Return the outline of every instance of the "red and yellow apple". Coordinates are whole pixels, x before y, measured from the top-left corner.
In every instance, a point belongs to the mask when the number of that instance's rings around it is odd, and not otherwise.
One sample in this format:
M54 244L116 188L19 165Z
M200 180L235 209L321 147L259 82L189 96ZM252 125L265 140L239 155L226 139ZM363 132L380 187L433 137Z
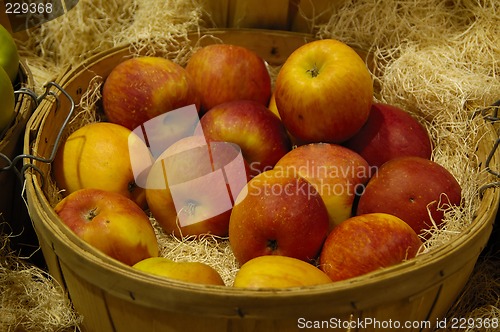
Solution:
M333 229L328 236L323 246L320 256L320 268L334 281L344 280L397 264L415 257L422 244L421 240L412 228L400 218L384 213L372 213L353 217L346 220Z
M315 266L305 261L290 257L275 255L266 255L251 259L241 266L236 275L234 280L233 287L250 289L273 288L279 288L300 287L331 283L332 281L325 273Z
M357 211L357 215L377 212L388 213L399 217L411 226L417 234L422 235L435 225L439 226L442 222L444 215L444 211L452 206L459 206L461 202L461 187L453 175L444 167L433 161L419 157L410 156L396 158L386 162L370 180L359 200Z
M321 196L328 211L330 225L330 229L341 222L351 217L354 200L358 191L363 190L365 185L371 176L371 170L367 162L359 155L355 152L339 145L328 143L312 143L300 146L290 151L278 161L274 169L296 173L311 183Z
M191 57L186 66L186 70L191 76L201 98L202 113L222 103L237 100L252 100L266 106L271 96L271 79L265 63L261 57L251 50L245 47L227 44L212 44L198 49Z
M275 94L273 93L270 100L268 107L269 110L277 116L281 121L281 117L277 108L275 96ZM288 130L286 130L289 137L293 146L299 146L305 144L301 140L291 134L290 134Z
M136 203L120 194L103 190L90 188L75 191L60 201L54 209L64 223L81 239L102 252L128 265L133 265L146 258L158 256L159 250L155 233L147 215Z
M199 98L191 78L184 68L167 58L143 56L126 60L116 66L105 80L102 91L102 97L103 109L109 121L123 126L131 130L135 129L148 120L165 113L189 105L199 106Z
M230 142L238 145L241 149L243 156L250 166L252 175L255 175L264 171L272 168L281 157L291 150L291 143L285 128L279 118L263 105L254 101L244 100L237 100L218 105L211 109L203 115L200 121L201 127L204 135L208 141L221 141Z
M345 141L351 137L361 128L368 118L373 97L373 85L371 75L366 65L359 55L349 46L339 41L332 39L324 39L307 43L295 50L287 59L280 70L275 83L275 95L277 108L286 127L292 135L305 142L322 142L337 143Z
M151 274L171 279L200 284L211 285L217 285L224 286L225 284L221 276L214 268L207 264L199 262L185 261L175 261L162 257L151 257L138 262L132 267L138 270Z
M147 207L144 189L136 185L134 172L132 168L132 152L148 150L144 142L137 138L129 129L117 124L106 122L98 122L85 125L76 130L64 140L59 148L53 163L53 172L56 183L66 196L82 188L95 188L119 193L133 200L143 208ZM138 149L131 149L132 146L139 146Z
M151 168L148 175L146 185L146 197L149 208L156 220L167 233L172 233L179 237L190 235L212 234L219 236L227 236L229 220L234 201L241 190L246 184L249 178L249 170L238 147L233 144L225 142L215 142L207 143L203 136L192 136L180 140L169 147L160 155Z
M253 258L265 255L278 255L287 256L307 261L316 258L327 235L329 226L328 213L324 203L316 189L308 181L292 172L286 173L279 170L269 170L252 178L238 196L232 211L229 226L229 240L232 251L239 263L243 264Z
M10 80L11 84L15 82L19 69L19 65L20 59L16 43L10 33L0 24L0 67L4 69L6 73ZM2 102L5 99L1 98Z
M351 138L344 145L358 153L372 166L379 167L385 162L397 157L410 156L415 156L430 159L432 151L432 143L426 128L415 118L407 112L400 108L392 105L377 103L373 103L368 119L364 126Z
M0 124L0 140L3 139L2 135L4 130L8 128L12 121L15 113L15 98L13 86L11 81L9 77L5 71L0 67Z

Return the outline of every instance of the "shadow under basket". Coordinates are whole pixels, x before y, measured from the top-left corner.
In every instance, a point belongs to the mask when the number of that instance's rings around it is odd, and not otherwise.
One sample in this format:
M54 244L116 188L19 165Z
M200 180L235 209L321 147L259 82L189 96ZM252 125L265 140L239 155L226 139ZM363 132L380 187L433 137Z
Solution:
M426 326L404 328L408 331L432 330L436 321L444 316L466 283L482 249L488 241L499 203L499 190L493 187L485 191L475 218L466 230L449 243L401 264L351 279L326 285L278 290L250 290L219 286L205 286L164 279L139 272L99 252L85 243L61 223L48 200L43 177L50 177L50 165L33 161L43 171L26 173L28 206L49 271L67 290L76 310L84 317L82 329L86 331L162 331L290 331L301 330L316 321L329 323L324 330L338 330L349 331L360 330L369 331L381 329L372 322L429 322ZM242 45L254 50L270 64L281 65L288 55L299 46L312 39L310 35L287 32L260 30L219 30L209 32L224 42ZM25 152L48 157L53 149L58 132L70 108L70 102L58 91L59 103L49 100L42 101L26 132ZM130 57L129 47L122 47L103 53L68 71L58 82L77 104L95 76L99 75L105 78L116 65ZM493 128L487 125L477 153L483 165L496 138ZM371 319L372 324L366 324L363 329L357 324ZM194 45L199 36L194 34L189 37ZM490 163L496 165L500 163L495 155ZM203 43L211 43L210 38L202 38ZM386 331L392 327L383 325Z

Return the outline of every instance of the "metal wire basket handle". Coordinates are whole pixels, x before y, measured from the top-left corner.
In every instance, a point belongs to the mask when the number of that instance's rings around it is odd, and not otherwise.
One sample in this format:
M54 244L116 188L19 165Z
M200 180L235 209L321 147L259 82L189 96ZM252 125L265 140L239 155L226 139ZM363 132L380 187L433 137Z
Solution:
M489 107L483 109L478 112L482 115L484 119L493 123L496 123L500 121L499 113L500 109L500 99L495 102ZM496 170L491 169L490 164L500 144L500 135L496 140L485 161L484 167L487 172L493 175L497 178L500 178L500 172ZM482 199L484 191L490 188L500 187L500 180L498 181L492 182L484 185L479 188L479 194Z
M53 147L50 156L46 158L41 157L30 154L23 154L15 156L12 160L4 154L0 153L0 159L7 161L7 166L0 168L0 172L5 171L13 171L21 182L24 182L24 175L27 169L32 169L42 174L41 170L31 162L30 163L26 163L19 169L16 165L22 160L29 159L39 161L45 163L52 163L55 158L64 130L69 122L75 108L75 103L72 97L58 84L54 82L49 82L44 85L45 89L44 93L38 96L31 90L24 88L16 91L17 94L27 94L35 100L35 108L37 108L41 101L50 96L55 98L57 109L59 106L59 98L57 94L50 89L53 87L60 91L70 102L70 109L58 133Z

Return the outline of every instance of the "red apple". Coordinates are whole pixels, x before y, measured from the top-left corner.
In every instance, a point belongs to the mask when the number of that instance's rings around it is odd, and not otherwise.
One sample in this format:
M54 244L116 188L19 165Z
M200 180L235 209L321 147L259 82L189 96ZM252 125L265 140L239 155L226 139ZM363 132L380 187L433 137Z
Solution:
M317 256L328 233L328 213L320 195L308 181L292 172L288 174L274 170L268 170L251 179L238 196L231 214L229 226L229 239L231 248L238 262L242 264L255 257L266 255L281 255L308 261L313 259Z
M320 194L325 204L328 211L330 223L330 229L337 225L351 216L353 204L358 190L363 190L371 175L371 170L367 162L357 153L339 145L328 143L311 143L309 144L300 146L294 149L289 152L279 160L274 169L286 172L294 172L309 181Z
M397 264L415 257L422 243L418 236L408 224L394 216L382 213L375 213L352 217L343 222L332 230L324 243L320 256L320 267L334 282L362 275L372 271Z
M461 202L461 187L452 174L444 167L433 161L418 157L411 156L395 158L385 163L371 179L360 198L357 209L357 215L377 212L388 213L399 217L411 226L417 234L425 234L428 229L435 225L439 226L443 218L445 209L451 206L459 206Z
M224 141L233 143L239 145L245 159L250 165L252 175L271 169L279 159L291 150L291 143L285 128L279 118L263 105L254 101L244 100L238 100L221 104L211 109L205 114L201 118L200 122L203 133L208 141Z
M423 125L415 118L401 108L386 104L376 103L372 105L370 114L367 121L360 131L345 143L345 146L359 153L372 166L380 167L384 163L389 160L397 157L408 156L415 156L430 159L432 151L432 144L427 131Z
M339 41L331 39L324 39L308 43L295 50L287 59L280 70L275 83L275 95L277 108L286 127L292 135L305 142L324 142L337 143L345 141L351 137L361 128L368 118L373 97L373 86L370 72L360 56L349 46Z
M199 106L199 98L191 79L183 67L168 59L157 57L143 56L126 60L115 67L106 79L103 87L102 94L103 109L110 122L122 125L132 130L141 125L148 120L165 113L192 104Z
M203 136L192 136L180 140L169 147L160 155L151 168L148 175L146 185L146 198L151 212L156 220L167 233L172 233L179 237L191 235L210 234L227 237L230 214L235 199L248 180L248 168L237 146L226 142L213 142L208 145Z
M202 113L220 104L235 100L253 100L266 106L271 96L271 80L265 62L254 52L247 48L240 46L225 44L213 44L204 47L196 51L189 60L186 69L193 79L193 81L201 97L201 101Z
M64 223L83 240L104 253L128 265L132 265L146 258L158 256L159 250L155 233L147 215L137 204L122 195L108 191L90 188L76 191L66 197L55 206L55 211Z

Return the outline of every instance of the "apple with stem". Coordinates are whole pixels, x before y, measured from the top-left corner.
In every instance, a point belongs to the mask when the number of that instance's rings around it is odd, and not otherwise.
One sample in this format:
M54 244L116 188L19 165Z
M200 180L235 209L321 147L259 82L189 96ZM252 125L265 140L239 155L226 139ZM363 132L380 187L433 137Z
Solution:
M286 173L272 169L264 172L252 178L238 196L230 216L229 229L229 241L233 252L239 263L243 264L253 258L265 255L278 255L287 256L307 261L315 260L328 233L329 222L327 209L321 197L312 184L292 172Z
M373 98L373 85L370 72L362 58L349 46L337 40L331 39L323 39L307 43L295 50L287 59L280 70L277 77L274 91L277 109L285 126L293 136L305 142L319 142L340 143L350 138L361 128L368 118Z
M75 191L60 201L55 207L55 211L64 223L81 239L107 255L128 265L133 265L146 258L159 256L159 249L155 233L147 215L136 203L120 194L98 189L90 188Z

